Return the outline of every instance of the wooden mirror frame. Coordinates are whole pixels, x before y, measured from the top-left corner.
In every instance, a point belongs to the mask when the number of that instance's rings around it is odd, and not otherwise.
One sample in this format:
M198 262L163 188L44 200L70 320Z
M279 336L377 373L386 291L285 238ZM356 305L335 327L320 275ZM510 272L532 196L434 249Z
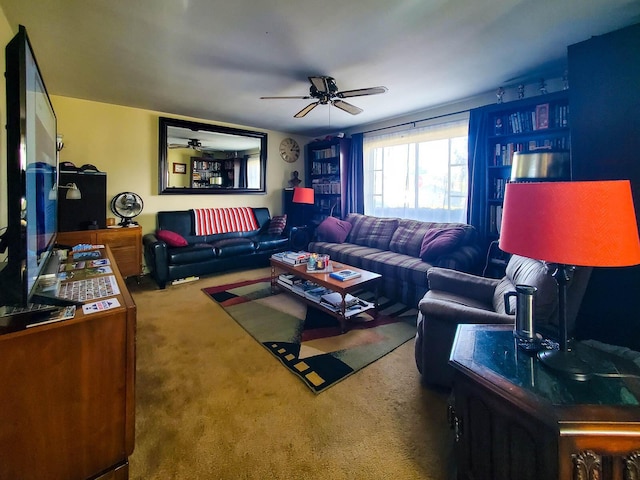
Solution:
M267 143L267 133L216 125L164 117L159 117L159 168L158 172L159 182L159 194L266 194ZM220 187L212 184L211 187L194 188L189 180L189 186L170 186L170 175L183 172L172 172L169 163L169 147L170 131L171 127L179 129L188 129L194 132L195 139L200 131L203 136L210 132L228 136L246 137L259 140L260 146L259 160L260 164L260 184L258 188L235 187ZM186 165L186 174L188 179L192 179L191 162ZM200 156L194 148L194 156ZM241 148L236 148L232 150L241 150Z

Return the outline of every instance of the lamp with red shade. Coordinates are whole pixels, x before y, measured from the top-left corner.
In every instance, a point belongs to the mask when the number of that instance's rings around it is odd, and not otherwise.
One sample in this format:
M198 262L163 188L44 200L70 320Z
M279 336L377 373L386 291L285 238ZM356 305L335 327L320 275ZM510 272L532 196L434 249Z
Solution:
M311 206L314 205L315 197L313 188L295 187L293 190L292 203L297 205L293 221L294 225L290 232L290 246L295 250L301 250L306 249L310 239L309 226L301 224L309 221L312 215Z
M558 285L559 303L559 349L540 351L538 356L544 365L577 380L588 380L592 374L591 368L572 351L568 337L566 311L566 289L571 277L571 266L608 267L620 267L640 264L640 242L630 183L626 180L611 180L607 181L514 183L506 184L499 246L503 251L547 262L554 270L552 274Z
M311 188L296 187L294 189L292 201L293 203L304 204L314 204L314 190Z

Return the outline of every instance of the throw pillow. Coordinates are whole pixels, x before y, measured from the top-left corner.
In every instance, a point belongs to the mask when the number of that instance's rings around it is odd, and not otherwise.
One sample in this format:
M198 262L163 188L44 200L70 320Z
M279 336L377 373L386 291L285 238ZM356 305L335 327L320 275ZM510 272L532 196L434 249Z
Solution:
M281 235L286 225L287 215L285 214L281 216L274 216L271 220L269 224L268 231L269 234L277 235Z
M464 227L454 227L452 228L433 228L428 230L424 235L420 252L420 256L423 261L432 261L441 255L448 253L458 246L465 235Z
M351 230L352 224L346 221L341 220L334 217L327 217L316 229L316 234L319 241L323 241L335 243L343 243Z
M179 234L175 232L167 230L158 230L156 233L156 237L160 240L165 242L168 246L173 247L181 247L189 245L186 239Z

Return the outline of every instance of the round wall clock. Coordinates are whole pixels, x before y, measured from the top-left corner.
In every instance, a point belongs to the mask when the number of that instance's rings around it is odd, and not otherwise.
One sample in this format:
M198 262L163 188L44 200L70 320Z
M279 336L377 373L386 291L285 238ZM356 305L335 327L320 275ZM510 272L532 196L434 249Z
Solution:
M295 162L299 158L300 152L300 148L298 144L294 139L290 138L284 138L280 144L279 151L281 158L285 161L289 163Z

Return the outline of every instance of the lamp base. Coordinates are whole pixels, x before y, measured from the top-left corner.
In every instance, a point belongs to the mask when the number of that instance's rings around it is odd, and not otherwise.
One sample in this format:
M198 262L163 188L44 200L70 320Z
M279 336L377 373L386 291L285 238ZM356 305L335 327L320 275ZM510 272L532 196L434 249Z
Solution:
M587 381L593 377L593 372L592 368L572 351L556 350L546 350L538 352L538 357L544 366L549 368L571 379L579 381Z

